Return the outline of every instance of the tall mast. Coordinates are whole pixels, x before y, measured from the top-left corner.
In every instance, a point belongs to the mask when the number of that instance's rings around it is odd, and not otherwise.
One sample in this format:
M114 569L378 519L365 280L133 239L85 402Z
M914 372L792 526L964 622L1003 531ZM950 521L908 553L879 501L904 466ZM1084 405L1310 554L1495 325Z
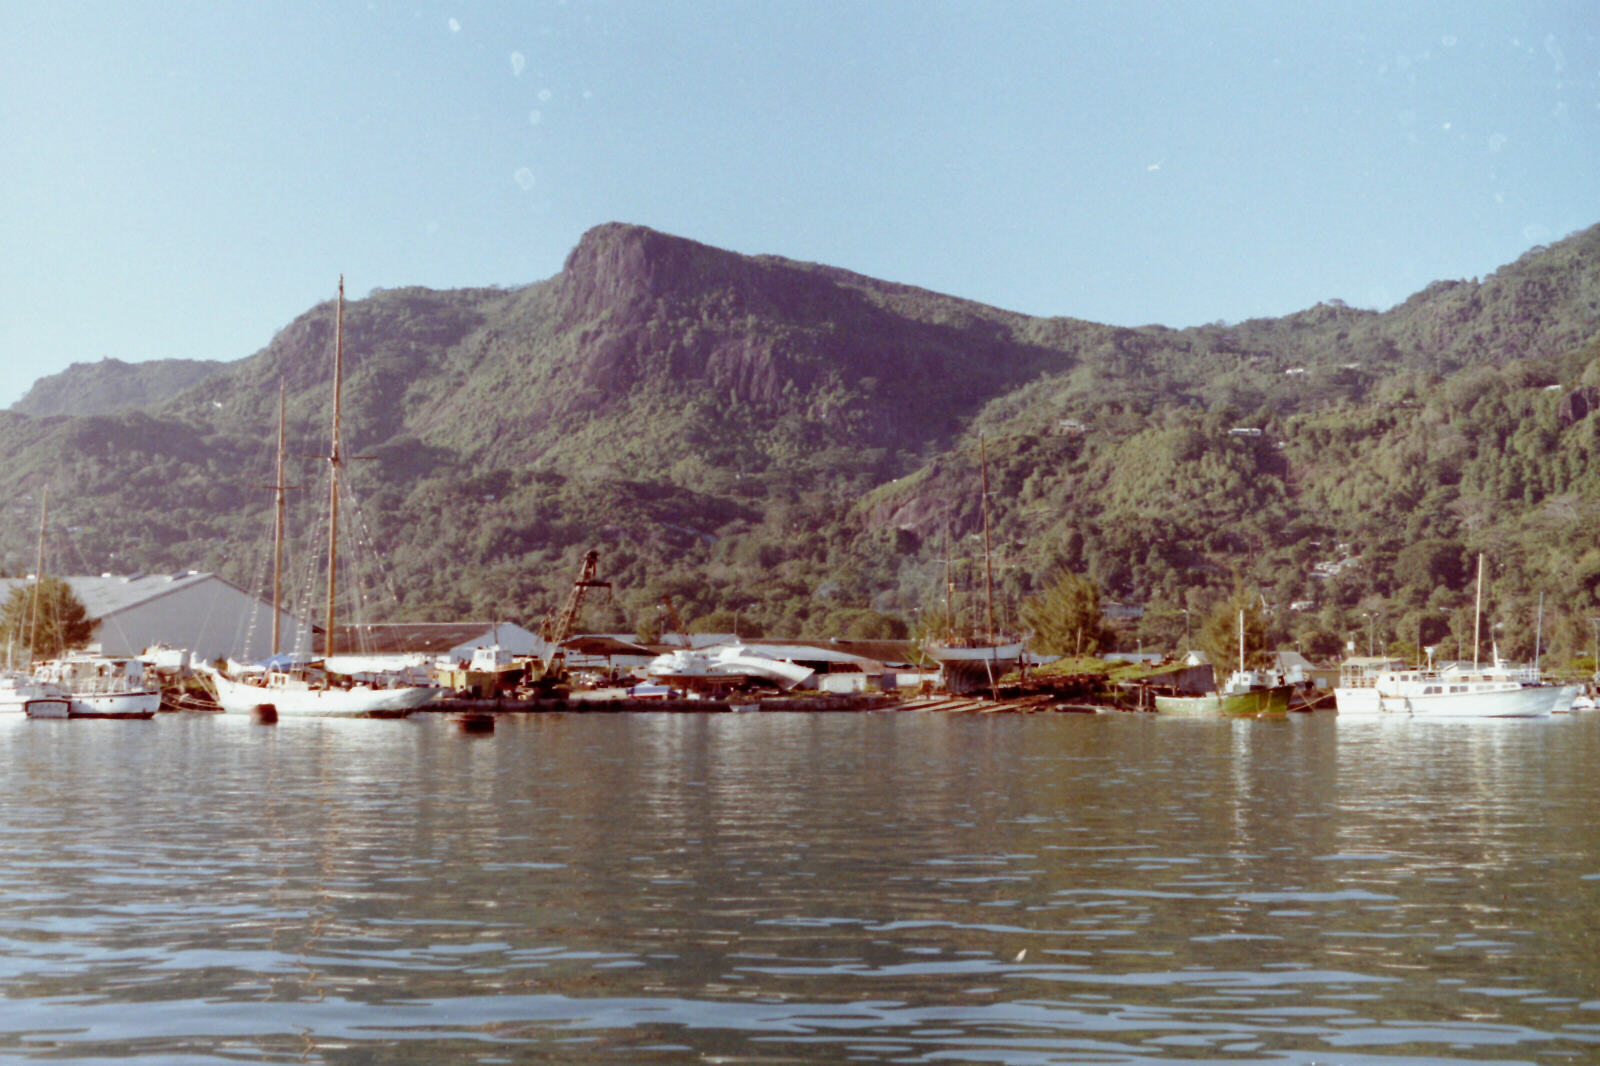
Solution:
M275 476L273 488L275 493L274 554L273 571L271 654L275 656L280 652L281 585L285 515L284 494L287 487L284 482L285 429L286 415L285 383L280 378L280 404Z
M987 626L986 639L992 644L995 638L992 565L990 551L990 533L985 441L984 436L980 433L980 465L986 592L986 622Z
M44 576L44 549L48 508L48 483L43 487L35 575L35 582L30 613L28 646L30 661L37 656L38 620L40 594Z
M1480 552L1478 559L1477 588L1475 606L1474 635L1474 651L1473 670L1477 669L1479 660L1480 638L1480 629L1483 577L1483 554Z
M342 460L340 449L340 416L342 377L342 321L344 298L344 281L341 273L339 282L336 317L335 355L333 373L333 397L330 453L328 457L330 465L330 505L326 626L324 655L328 660L333 656L336 594L336 565L338 534L339 474Z
M1245 637L1245 612L1242 607L1238 613L1239 670L1242 674L1246 668Z
M945 628L944 639L954 647L955 621L953 614L952 599L953 585L949 522L948 515L946 519L944 542L944 588ZM1597 673L1600 673L1600 665L1597 665Z

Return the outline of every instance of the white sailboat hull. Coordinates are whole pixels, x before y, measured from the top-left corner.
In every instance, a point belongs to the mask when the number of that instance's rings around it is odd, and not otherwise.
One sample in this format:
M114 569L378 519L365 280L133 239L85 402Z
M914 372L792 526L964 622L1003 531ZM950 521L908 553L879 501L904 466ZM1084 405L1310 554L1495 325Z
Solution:
M264 685L229 678L215 671L208 671L207 675L223 712L235 714L253 714L268 708L281 717L400 717L433 701L441 691L437 687L408 686L393 688L376 688L366 685L354 685L350 687L313 687L295 683Z

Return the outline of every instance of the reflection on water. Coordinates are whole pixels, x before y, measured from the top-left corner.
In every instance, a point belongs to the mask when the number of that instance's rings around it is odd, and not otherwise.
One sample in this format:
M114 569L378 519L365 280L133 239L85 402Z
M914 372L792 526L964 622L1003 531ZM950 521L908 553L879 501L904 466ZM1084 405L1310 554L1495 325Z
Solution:
M492 735L464 736L445 720L253 723L216 717L163 716L152 722L0 722L5 805L0 825L0 1055L8 1059L354 1062L1176 1062L1567 1062L1600 1060L1600 789L1600 716L1533 722L1340 722L1328 715L1273 721L1160 720L1150 716L664 715L508 717Z

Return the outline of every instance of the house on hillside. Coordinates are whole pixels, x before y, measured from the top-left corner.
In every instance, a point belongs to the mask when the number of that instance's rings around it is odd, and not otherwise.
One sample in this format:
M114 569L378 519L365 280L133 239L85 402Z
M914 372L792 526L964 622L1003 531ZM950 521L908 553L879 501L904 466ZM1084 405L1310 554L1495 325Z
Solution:
M74 576L63 577L94 626L88 650L111 656L134 656L157 644L189 651L200 660L230 657L249 660L263 659L272 653L272 604L247 593L214 573L191 571L170 574ZM281 639L285 645L292 645L298 621L286 612L279 611ZM31 578L0 579L0 597L9 596L14 587L32 585Z

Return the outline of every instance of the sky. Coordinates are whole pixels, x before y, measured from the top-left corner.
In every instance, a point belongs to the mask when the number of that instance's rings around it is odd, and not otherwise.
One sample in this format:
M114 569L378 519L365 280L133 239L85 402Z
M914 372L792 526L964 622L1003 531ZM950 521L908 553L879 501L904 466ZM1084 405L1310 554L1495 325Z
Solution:
M1032 314L1175 327L1286 314L1332 298L1381 310L1439 279L1483 277L1532 248L1600 222L1600 8L1592 0L1426 3L1386 0L1317 3L866 0L489 0L421 3L0 0L0 407L74 361L246 358L345 279L352 296L390 287L518 286L553 276L586 229L608 221L637 223L735 251L819 262Z

